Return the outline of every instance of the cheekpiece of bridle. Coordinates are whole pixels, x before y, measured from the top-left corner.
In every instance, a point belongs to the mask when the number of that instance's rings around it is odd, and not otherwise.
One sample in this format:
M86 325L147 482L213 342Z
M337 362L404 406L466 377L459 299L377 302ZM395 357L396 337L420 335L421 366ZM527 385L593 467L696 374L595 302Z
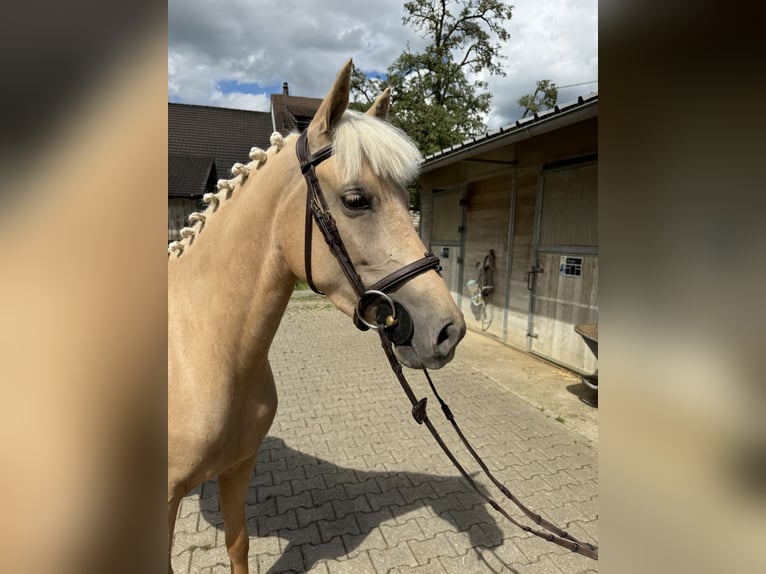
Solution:
M414 330L411 318L406 309L388 295L416 276L431 270L441 271L439 258L430 253L425 253L424 257L392 273L369 287L365 287L350 258L341 238L335 221L331 214L315 173L316 166L333 155L332 144L324 147L312 155L309 150L306 129L299 137L296 147L296 153L308 187L305 220L305 268L308 285L316 293L321 293L314 285L311 272L312 218L316 223L329 247L358 296L353 322L360 330L375 329L380 337L383 349L391 367L412 406L412 415L415 421L426 426L440 447L471 487L491 506L513 524L527 532L587 557L598 560L598 549L595 545L581 542L568 533L527 508L510 490L497 480L462 432L449 407L441 398L426 369L423 370L430 386L445 415L465 447L490 481L532 521L548 531L538 530L517 521L479 486L452 453L430 420L427 413L427 398L417 399L393 351L392 345L403 345L409 343ZM377 301L375 324L364 319L365 310Z
M313 230L312 219L316 223L326 242L355 291L358 298L353 321L359 330L378 329L382 328L387 331L391 342L397 345L407 344L411 339L414 329L410 315L400 303L393 300L389 295L411 279L430 270L441 271L440 259L431 253L425 253L424 257L407 265L392 273L368 287L365 286L348 254L321 188L315 170L316 166L330 157L333 151L332 145L327 145L312 155L309 150L307 130L303 130L297 142L296 151L302 173L307 183L307 196L305 218L305 240L304 257L307 283L314 292L322 294L313 283L311 268L311 257ZM375 324L365 319L365 311L374 303L378 303Z

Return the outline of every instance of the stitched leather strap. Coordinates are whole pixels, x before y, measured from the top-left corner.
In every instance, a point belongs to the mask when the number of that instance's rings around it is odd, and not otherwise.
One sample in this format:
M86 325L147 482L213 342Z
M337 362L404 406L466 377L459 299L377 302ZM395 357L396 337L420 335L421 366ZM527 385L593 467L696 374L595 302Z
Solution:
M385 277L368 288L368 290L374 290L386 292L394 291L406 282L418 275L431 269L435 269L438 273L441 270L440 259L431 253L426 253L424 257L407 265Z

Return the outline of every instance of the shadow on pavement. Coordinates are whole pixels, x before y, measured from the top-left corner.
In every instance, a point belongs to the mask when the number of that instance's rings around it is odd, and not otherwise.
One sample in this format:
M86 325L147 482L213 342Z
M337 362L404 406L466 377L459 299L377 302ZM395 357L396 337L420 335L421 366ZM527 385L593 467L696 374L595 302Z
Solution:
M598 408L598 392L587 387L586 385L581 383L577 384L569 385L565 388L572 394L579 398L579 400L585 404L594 408Z
M305 476L334 477L326 481L332 485L311 488L311 499L325 502L313 505L317 510L331 499L333 507L352 507L352 500L360 498L361 493L349 497L347 487L362 492L364 483L369 486L377 508L353 510L344 515L355 514L363 516L364 524L358 528L354 520L347 521L332 532L331 538L342 537L343 545L321 544L319 540L307 542L317 545L311 549L317 552L309 557L304 551L302 571L307 571L319 561L340 558L353 552L381 522L402 516L420 507L429 507L435 515L449 523L454 531L466 533L477 558L483 560L479 547L489 551L502 545L504 540L495 518L483 501L460 476L450 476L405 472L366 471L343 467L291 448L280 438L267 436L261 447L255 473L250 484L257 494L258 488L273 487L267 475L274 465L261 461L266 451L270 452L271 461L285 460L285 472L302 466L309 470ZM306 529L314 523L318 532L320 523L335 519L335 511L329 517L320 510L297 528L258 518L255 501L247 501L248 530L251 538L275 535L287 540L288 544L275 564L268 570L270 574L296 570L296 556L302 556L297 547L307 544ZM222 531L223 526L220 512L211 510L209 504L201 504L201 512L207 522ZM421 496L410 502L405 502L397 490L399 486L431 492L431 496ZM217 486L214 481L203 484L206 494L213 491L217 497ZM495 555L504 565L504 572L517 572ZM262 506L269 498L256 503ZM202 487L198 487L191 492L199 492Z

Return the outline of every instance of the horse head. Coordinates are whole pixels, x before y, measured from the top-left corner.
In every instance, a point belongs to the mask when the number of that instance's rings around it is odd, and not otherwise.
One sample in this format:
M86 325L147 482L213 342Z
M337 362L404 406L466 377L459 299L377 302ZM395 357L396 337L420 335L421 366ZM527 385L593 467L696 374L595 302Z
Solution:
M406 321L409 332L393 340L397 357L403 365L413 368L440 368L452 359L456 346L465 334L465 322L438 271L438 260L432 256L423 258L427 250L416 232L409 214L409 195L407 186L417 174L422 157L414 143L401 131L387 121L390 92L385 90L365 114L348 110L351 64L350 59L339 72L332 88L323 101L303 136L307 157L315 160L312 166L303 160L303 171L310 169L316 178L325 212L331 214L331 226L335 229L358 280L350 279L338 256L321 237L317 222L294 214L283 230L280 240L282 251L292 271L327 295L336 307L350 316L357 312L367 325L375 325L377 311L381 305L394 305L399 316L395 322ZM384 296L362 296L364 289L382 282L403 268L421 261L425 262L405 279L386 285ZM312 185L300 177L290 179L290 196L303 198L304 206Z

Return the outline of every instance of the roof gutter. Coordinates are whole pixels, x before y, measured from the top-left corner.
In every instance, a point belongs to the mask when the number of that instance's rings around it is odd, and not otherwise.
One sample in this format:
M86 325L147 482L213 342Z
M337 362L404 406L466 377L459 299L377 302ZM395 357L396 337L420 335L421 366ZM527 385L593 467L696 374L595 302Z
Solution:
M521 125L510 128L503 128L478 140L470 140L461 144L458 149L428 158L421 164L420 173L426 173L479 154L484 153L562 128L598 116L598 99L596 98L584 103Z

